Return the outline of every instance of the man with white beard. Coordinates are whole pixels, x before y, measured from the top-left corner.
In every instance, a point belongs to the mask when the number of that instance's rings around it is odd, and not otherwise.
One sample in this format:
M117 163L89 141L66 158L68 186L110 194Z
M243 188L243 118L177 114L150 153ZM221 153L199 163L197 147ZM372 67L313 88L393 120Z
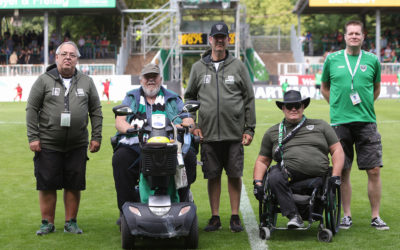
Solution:
M162 80L159 66L155 64L148 64L142 69L140 79L141 87L128 92L122 104L130 107L133 111L135 115L121 116L117 116L115 125L119 135L117 145L114 149L114 153L112 161L114 178L117 195L118 208L122 211L122 205L127 201L137 201L134 187L137 185L139 177L139 157L141 152L137 135L126 135L127 130L137 124L140 128L146 121L151 125L151 118L153 114L164 114L170 121L183 109L183 102L177 94L161 86ZM187 175L189 187L194 181L196 177L196 167L197 163L196 154L192 148L186 154L184 159ZM194 121L188 113L183 113L173 122L176 124L183 124L186 126L194 125ZM180 199L185 199L186 190L179 189ZM116 224L119 224L119 219Z

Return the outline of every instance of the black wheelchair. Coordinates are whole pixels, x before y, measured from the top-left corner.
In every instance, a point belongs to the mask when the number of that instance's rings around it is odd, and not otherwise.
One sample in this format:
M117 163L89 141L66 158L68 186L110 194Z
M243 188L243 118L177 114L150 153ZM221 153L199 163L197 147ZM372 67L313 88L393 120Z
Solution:
M332 167L330 167L328 173L323 177L317 177L296 182L290 185L295 203L303 220L309 222L304 228L289 229L292 230L308 230L314 221L319 221L318 232L317 237L319 241L326 242L331 242L333 237L339 230L341 210L341 201L340 186L329 183L329 178L332 174ZM259 235L261 239L267 240L271 238L271 233L275 230L288 230L288 227L277 227L277 216L280 212L280 208L276 197L271 191L269 185L268 170L263 179L263 185L265 193L264 198L259 203L259 217L260 221L259 230Z

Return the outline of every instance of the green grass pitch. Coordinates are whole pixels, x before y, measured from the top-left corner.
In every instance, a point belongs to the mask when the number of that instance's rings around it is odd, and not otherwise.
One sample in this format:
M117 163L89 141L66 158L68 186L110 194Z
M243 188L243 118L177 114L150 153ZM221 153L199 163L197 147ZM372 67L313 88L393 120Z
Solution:
M25 103L0 103L0 249L120 249L120 234L115 222L118 216L111 162L112 154L109 138L115 133L114 118L111 109L115 105L103 102L104 119L102 148L99 153L89 155L87 170L87 189L83 192L78 219L79 226L85 231L83 235L69 235L63 233L64 213L61 190L59 191L55 222L56 230L54 234L39 237L34 234L40 225L40 214L35 179L33 173L33 154L29 149L26 135L25 116ZM267 243L269 249L400 249L399 188L400 169L398 165L400 133L400 102L396 100L378 100L375 105L378 123L378 129L382 136L384 167L381 172L382 186L381 217L391 226L389 231L380 232L370 227L370 207L367 195L367 179L365 171L360 171L354 165L352 175L353 194L352 203L353 226L349 231L341 230L334 238L332 243L322 243L317 241L317 222L307 231L275 231ZM199 249L251 249L246 232L232 234L229 229L230 208L225 176L223 179L220 212L223 229L213 233L205 233L202 229L206 224L210 216L206 182L203 178L200 167L198 167L197 180L191 188L198 208L199 226ZM252 194L252 173L254 162L257 156L263 134L270 126L281 121L283 114L276 106L274 101L256 100L257 120L256 134L252 145L245 148L245 168L243 180L253 209L258 219L258 204ZM329 122L329 107L325 101L312 100L310 106L305 111L306 117L323 119ZM138 243L143 248L157 249L166 247L170 249L182 248L184 242L175 240L143 240ZM286 218L278 218L279 223L287 223Z

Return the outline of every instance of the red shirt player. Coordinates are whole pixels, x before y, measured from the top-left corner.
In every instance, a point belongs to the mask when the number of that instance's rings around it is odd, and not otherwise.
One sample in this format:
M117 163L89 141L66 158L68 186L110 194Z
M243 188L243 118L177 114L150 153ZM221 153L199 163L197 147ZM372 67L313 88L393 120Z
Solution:
M106 78L105 82L102 83L102 84L104 87L103 92L103 96L106 95L108 102L109 100L109 89L111 82L107 79Z
M15 89L17 90L17 94L14 98L14 102L17 98L18 97L19 97L19 101L21 101L22 97L22 92L23 90L21 86L19 85L21 84L17 84L17 87Z

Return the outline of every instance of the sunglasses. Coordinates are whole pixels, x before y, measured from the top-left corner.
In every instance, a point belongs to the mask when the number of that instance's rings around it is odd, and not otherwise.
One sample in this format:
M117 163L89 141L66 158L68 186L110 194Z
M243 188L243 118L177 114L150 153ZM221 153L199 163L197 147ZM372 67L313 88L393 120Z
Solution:
M292 110L294 108L297 110L301 108L302 104L301 102L296 102L298 103L291 103L285 104L283 105L287 108L285 109Z

